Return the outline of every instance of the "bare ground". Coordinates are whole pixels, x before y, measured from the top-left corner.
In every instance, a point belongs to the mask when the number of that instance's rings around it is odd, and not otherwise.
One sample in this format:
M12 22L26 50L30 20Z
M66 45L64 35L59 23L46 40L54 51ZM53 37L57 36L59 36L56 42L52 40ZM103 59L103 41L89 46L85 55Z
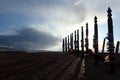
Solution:
M73 55L71 55L64 53L60 53L56 52L52 53L53 52L35 53L17 52L0 52L0 80L120 80L120 68L118 65L116 68L116 74L112 75L107 73L109 66L104 64L103 61L104 60L100 60L99 64L97 65L94 64L94 60L93 56L88 56L83 58L77 57Z

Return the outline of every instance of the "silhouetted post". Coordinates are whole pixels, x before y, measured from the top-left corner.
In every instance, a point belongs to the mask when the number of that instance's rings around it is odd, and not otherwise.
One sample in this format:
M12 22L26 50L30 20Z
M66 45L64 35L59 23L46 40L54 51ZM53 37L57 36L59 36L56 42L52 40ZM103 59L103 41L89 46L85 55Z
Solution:
M63 53L64 51L64 46L65 48L64 44L65 46L64 40L63 38L63 45L62 43Z
M102 49L102 53L104 53L105 42L107 38L104 38L103 43Z
M111 18L112 14L111 13L112 11L109 6L107 13L108 13L107 17L108 15L108 22L107 20L108 24L108 41L109 41L108 45L109 45L108 49L110 57L110 71L108 72L112 73L115 73L115 62L114 49L114 40L113 31L113 27L112 16Z
M69 50L69 34L68 36L68 52Z
M120 41L117 41L116 48L115 54L116 53L118 53L119 49L119 47Z
M67 37L65 37L65 52L67 52Z
M85 42L86 52L88 52L89 47L89 43L88 39L89 41L88 36L88 23L86 23L86 39L85 40L86 44Z
M82 36L81 41L81 45L82 51L81 49L82 53L82 58L84 55L84 37L83 26L81 28L81 38Z
M75 54L76 52L76 41L77 43L76 38L76 31L74 32L75 36L74 34L75 38L74 42Z
M95 25L94 23L94 35L93 44L95 55L95 63L98 64L98 59L99 61L98 57L99 59L98 52L98 30L97 17L95 15L94 21Z
M112 11L109 6L107 13L108 11L108 34L109 46L109 50L110 54L113 54L114 52L114 40L113 31L113 27L112 16L111 18L112 14L111 13Z
M71 43L71 48L73 51L73 32L71 35L70 45Z
M77 49L79 52L79 30L77 30Z

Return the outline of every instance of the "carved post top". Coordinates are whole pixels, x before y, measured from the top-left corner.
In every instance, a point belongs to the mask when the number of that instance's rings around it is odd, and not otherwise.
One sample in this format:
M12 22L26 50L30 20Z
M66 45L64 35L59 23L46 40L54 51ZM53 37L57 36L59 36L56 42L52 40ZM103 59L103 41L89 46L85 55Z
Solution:
M74 32L74 35L76 35L76 29Z
M95 15L94 22L97 23L97 17Z
M77 34L79 34L79 29L77 29Z
M86 23L86 28L88 28L88 23Z
M107 14L108 12L108 17L111 17L113 15L111 13L112 11L110 7L108 7Z
M83 25L81 28L82 32L83 30Z
M88 23L85 24L88 26Z

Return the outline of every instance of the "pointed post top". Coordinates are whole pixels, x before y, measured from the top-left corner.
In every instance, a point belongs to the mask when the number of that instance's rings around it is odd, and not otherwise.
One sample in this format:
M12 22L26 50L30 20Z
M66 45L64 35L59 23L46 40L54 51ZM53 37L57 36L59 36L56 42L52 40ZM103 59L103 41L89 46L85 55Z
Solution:
M106 12L111 13L112 11L110 7L109 7L108 6L108 11Z
M95 21L93 22L97 23L97 19L96 15L94 19Z
M109 6L107 12L108 13L108 17L112 16L111 12L112 12L111 8Z
M86 23L86 27L88 27L88 23Z
M81 28L83 32L83 25Z
M88 25L88 23L85 24Z
M86 28L88 28L88 23L86 23Z

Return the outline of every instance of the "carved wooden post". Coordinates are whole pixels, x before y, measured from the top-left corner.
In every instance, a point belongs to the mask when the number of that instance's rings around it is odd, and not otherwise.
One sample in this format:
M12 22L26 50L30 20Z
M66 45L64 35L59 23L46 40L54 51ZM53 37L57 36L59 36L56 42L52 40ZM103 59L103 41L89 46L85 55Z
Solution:
M69 50L69 34L68 36L68 52Z
M109 42L108 43L109 47L108 48L110 59L110 71L108 72L112 73L115 73L115 62L114 49L114 41L113 28L113 23L111 15L112 17L112 14L111 13L112 11L109 6L107 13L108 13L107 17L108 15L108 22L107 20L108 24L108 40Z
M77 43L76 38L76 29L74 33L75 34L74 37L75 38L74 43L75 53L76 51L76 41Z
M81 45L82 51L81 49L82 53L82 58L84 55L84 36L83 25L81 28Z
M70 42L71 48L73 51L73 32L70 36Z
M77 49L79 52L79 30L77 30Z
M85 42L86 52L88 52L89 46L89 44L88 33L89 35L88 30L88 23L86 23L86 39L85 40L86 44Z
M67 52L67 37L65 37L65 52Z
M98 26L97 21L97 17L95 15L94 21L95 19L94 23L95 21L94 28L94 37L93 42L93 46L95 50L94 51L96 55L98 52Z
M63 45L62 43L63 52L66 51L64 50L65 48L64 38L63 41Z
M113 27L112 16L111 18L112 14L111 13L112 11L109 6L107 13L108 13L108 34L109 46L109 50L110 54L113 54L114 52L114 38L113 31Z
M99 58L98 53L98 30L97 17L95 15L94 21L95 25L94 23L94 34L93 45L95 56L95 64L98 64L99 59L97 58Z

